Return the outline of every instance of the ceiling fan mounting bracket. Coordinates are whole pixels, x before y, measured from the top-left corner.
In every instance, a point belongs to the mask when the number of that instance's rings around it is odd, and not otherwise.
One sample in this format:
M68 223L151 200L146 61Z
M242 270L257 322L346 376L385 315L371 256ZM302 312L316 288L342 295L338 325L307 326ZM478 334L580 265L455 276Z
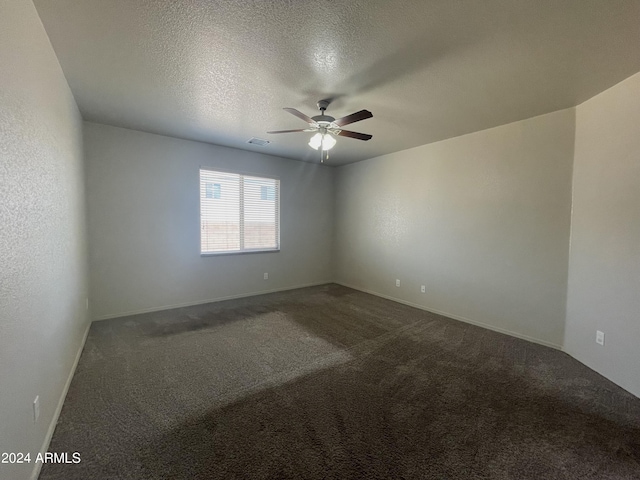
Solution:
M328 107L330 103L330 101L325 99L317 102L317 105L320 111L324 114L324 112Z

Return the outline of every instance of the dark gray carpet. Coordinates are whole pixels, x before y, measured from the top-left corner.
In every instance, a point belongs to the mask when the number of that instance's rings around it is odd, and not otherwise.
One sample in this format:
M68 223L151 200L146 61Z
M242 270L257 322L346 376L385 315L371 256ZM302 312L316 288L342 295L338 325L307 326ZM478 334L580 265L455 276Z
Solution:
M49 450L82 453L80 465L45 464L40 479L290 479L640 479L640 400L561 352L338 286L330 285L93 323Z

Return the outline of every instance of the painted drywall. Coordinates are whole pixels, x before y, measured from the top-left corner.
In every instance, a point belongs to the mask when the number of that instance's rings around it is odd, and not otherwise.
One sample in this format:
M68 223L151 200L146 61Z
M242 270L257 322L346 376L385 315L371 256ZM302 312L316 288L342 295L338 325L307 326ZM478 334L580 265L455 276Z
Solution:
M36 456L51 433L60 403L88 326L85 300L87 296L86 249L81 117L37 13L30 0L4 0L2 4L0 18L0 254L2 260L0 275L0 452L32 453L31 463L17 464L0 463L0 479L24 479L31 477ZM40 400L40 418L34 424L32 402L37 395Z
M577 107L574 172L573 177L573 203L565 343L565 351L636 395L640 396L640 139L638 132L640 121L640 72ZM596 345L596 329L605 332L605 346Z
M468 321L558 347L563 344L571 199L571 181L575 120L574 108L337 168L336 185L336 279L341 283ZM395 287L395 279L400 279L401 287ZM420 293L420 285L425 285L426 293Z
M89 232L92 311L96 319L275 290L328 282L332 280L331 261L333 210L333 168L256 153L92 123L85 123L84 134L87 175L88 226ZM199 247L199 170L200 166L253 174L279 177L281 184L281 251L276 253L260 253L201 257ZM267 281L262 278L265 271L270 275Z

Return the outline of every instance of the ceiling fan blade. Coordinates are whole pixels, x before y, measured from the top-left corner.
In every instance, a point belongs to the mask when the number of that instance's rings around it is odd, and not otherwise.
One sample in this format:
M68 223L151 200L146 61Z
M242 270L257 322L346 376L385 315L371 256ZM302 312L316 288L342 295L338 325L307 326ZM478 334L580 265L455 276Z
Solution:
M336 120L332 122L339 126L342 126L357 122L365 119L372 118L373 114L367 110L362 110L360 111L346 116Z
M301 119L310 124L315 124L314 120L309 117L303 113L294 108L286 107L285 106L284 110L296 116Z
M342 130L337 134L340 136L344 136L357 139L366 141L371 139L372 135L355 132L346 130Z
M288 130L274 131L269 131L265 133L272 134L288 133L299 132L303 132L306 130L302 129L296 129L292 130Z

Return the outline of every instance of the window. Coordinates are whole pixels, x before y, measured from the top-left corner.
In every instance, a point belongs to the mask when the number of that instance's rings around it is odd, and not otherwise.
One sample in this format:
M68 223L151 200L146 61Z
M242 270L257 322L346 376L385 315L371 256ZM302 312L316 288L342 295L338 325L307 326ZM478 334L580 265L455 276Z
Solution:
M205 185L205 194L206 198L211 198L220 199L221 191L221 185L217 183L206 182Z
M279 180L275 179L201 169L200 176L201 254L212 254L242 252L279 251Z
M263 185L259 188L261 188L261 200L275 200L275 186L265 185Z

